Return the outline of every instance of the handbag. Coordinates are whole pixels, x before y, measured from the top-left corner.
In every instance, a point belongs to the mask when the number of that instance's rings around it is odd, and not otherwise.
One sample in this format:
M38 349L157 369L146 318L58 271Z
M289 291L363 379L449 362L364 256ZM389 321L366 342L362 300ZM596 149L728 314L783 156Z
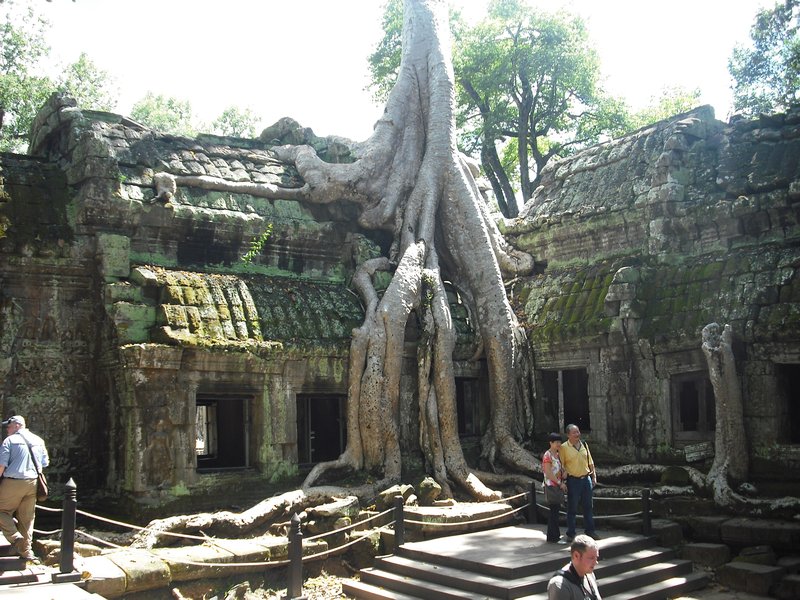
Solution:
M20 434L26 442L33 462L37 471L37 491L36 498L37 502L43 502L48 499L49 491L48 483L45 476L40 467L32 450L32 447L30 443L24 435Z
M565 496L563 490L559 487L554 486L544 485L544 492L546 503L549 505L559 505L563 504Z

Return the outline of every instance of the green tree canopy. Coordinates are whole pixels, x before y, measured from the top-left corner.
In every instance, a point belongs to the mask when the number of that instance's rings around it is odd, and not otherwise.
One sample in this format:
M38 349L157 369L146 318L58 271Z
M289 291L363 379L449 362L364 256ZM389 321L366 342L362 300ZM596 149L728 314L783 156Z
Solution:
M693 109L700 105L700 89L687 90L679 86L669 86L663 88L659 96L652 97L649 105L631 115L629 122L630 131Z
M102 110L112 110L116 104L117 91L111 89L111 79L108 74L97 67L86 54L82 54L76 62L66 66L58 80L42 74L46 68L42 62L51 53L44 36L50 24L30 6L23 8L11 1L0 1L4 11L0 16L0 98L0 151L21 151L25 149L33 120L52 92L59 90L65 91L76 100L81 107Z
M785 109L792 104L800 101L800 0L783 0L770 9L763 9L757 15L750 32L750 45L737 45L727 65L733 80L734 109L749 114Z
M195 137L198 128L193 124L193 116L191 104L188 100L183 100L162 95L158 95L148 92L142 99L135 103L131 110L131 118L153 129L166 133L191 137Z
M483 171L491 183L501 211L505 216L517 216L516 186L524 199L531 197L545 164L553 157L566 155L609 135L622 133L630 128L624 104L605 96L599 84L599 63L581 18L565 13L541 13L519 0L492 0L487 17L473 27L467 27L459 20L451 29L454 39L454 66L457 84L458 121L462 150L480 158ZM374 90L388 89L396 72L402 23L402 12L398 1L389 0L384 13L385 35L370 58Z
M117 105L118 97L118 90L112 88L113 79L106 71L99 69L86 53L82 53L77 61L67 66L58 83L58 88L62 90L75 99L80 107L94 110L113 111Z
M50 52L43 36L48 25L42 17L36 14L31 6L21 10L12 2L5 2L0 24L0 151L20 151L25 147L31 124L37 111L55 87L51 79L35 74L37 65Z
M222 114L211 123L211 133L227 136L242 137L255 137L260 118L251 110L247 108L243 109L236 106L230 106L224 110Z

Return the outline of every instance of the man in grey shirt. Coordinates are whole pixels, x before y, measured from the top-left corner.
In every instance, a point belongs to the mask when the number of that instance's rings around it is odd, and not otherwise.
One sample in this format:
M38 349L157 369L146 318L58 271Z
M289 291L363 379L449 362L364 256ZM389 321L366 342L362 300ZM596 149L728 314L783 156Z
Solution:
M571 561L551 578L548 584L548 600L601 600L596 581L593 571L599 558L599 549L596 541L588 535L577 535L570 546Z
M49 465L49 457L43 440L26 428L25 418L16 414L1 423L7 427L7 436L0 446L0 477L0 529L8 542L14 546L19 555L30 561L37 561L31 546L34 524L37 490L37 464L40 470ZM13 518L16 514L16 524Z

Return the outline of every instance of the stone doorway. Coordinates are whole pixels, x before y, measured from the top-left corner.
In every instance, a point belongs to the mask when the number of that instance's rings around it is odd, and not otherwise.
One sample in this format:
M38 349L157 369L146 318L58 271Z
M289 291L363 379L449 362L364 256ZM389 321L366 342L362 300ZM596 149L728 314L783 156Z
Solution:
M782 417L779 425L780 429L778 437L778 443L800 444L800 400L798 400L798 390L800 390L800 364L776 364L775 368L777 379L777 397L780 404L779 411Z
M715 423L716 419L714 389L706 372L693 372L675 375L671 379L672 416L673 428L673 438L676 445L701 441L710 441L714 439Z
M546 399L545 403L552 410L558 410L558 430L563 432L567 424L576 424L582 432L591 432L588 386L588 371L582 367L577 369L551 370L542 370L543 393Z
M483 432L480 407L480 391L478 379L472 378L456 378L455 382L456 390L456 395L458 426L459 437L480 436Z
M309 465L337 459L344 449L346 440L346 418L345 413L346 397L339 395L297 395L297 404L298 464L303 465Z
M244 468L249 466L247 451L248 445L248 410L252 397L239 395L211 394L198 393L196 397L196 441L195 450L198 471L237 468Z

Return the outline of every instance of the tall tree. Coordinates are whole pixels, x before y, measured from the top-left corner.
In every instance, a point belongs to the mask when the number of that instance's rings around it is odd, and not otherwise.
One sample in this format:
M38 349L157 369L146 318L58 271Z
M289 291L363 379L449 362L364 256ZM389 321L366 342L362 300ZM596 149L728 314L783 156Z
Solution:
M143 98L135 103L131 110L131 117L145 125L161 132L190 137L196 135L197 129L193 122L194 118L190 101L148 92Z
M58 82L57 87L73 97L81 108L108 111L113 111L117 104L118 92L113 86L113 81L109 73L99 68L89 57L86 53L81 53L77 61L68 65Z
M222 114L211 123L211 133L214 133L227 136L244 137L255 137L257 126L260 120L252 110L248 109L244 109L234 106L230 106L224 110Z
M627 128L625 105L604 96L598 85L599 65L582 21L565 13L551 14L539 13L520 0L492 0L486 18L474 27L452 27L456 44L455 62L460 143L465 152L479 158L484 173L490 181L501 212L510 218L517 215L517 191L526 201L536 187L541 169L553 156L562 156L595 142L602 136L623 133ZM370 58L373 89L382 90L391 82L398 38L396 0L389 0L384 15L385 35Z
M306 185L295 192L312 204L349 200L360 207L359 224L366 229L381 230L394 237L387 255L367 259L357 267L352 283L366 308L363 324L353 332L349 359L346 451L335 461L319 464L310 472L303 487L321 482L329 471L353 470L370 472L375 482L351 491L367 497L388 484L400 482L401 471L399 395L407 321L415 318L421 332L416 347L421 449L427 468L449 495L453 483L480 500L500 497L489 486L498 476L473 470L465 461L458 434L453 357L456 335L444 282L454 286L469 309L488 369L490 423L482 441L483 456L490 465L530 474L538 460L519 443L531 427L530 363L526 359L527 343L506 297L501 273L531 272L532 258L506 245L481 198L472 171L456 147L455 92L445 0L405 0L401 65L381 119L377 122L372 136L358 147L358 159L351 163L325 163L309 145L274 147L277 157L295 165ZM177 176L174 183L217 189L235 189L236 183L206 177ZM373 277L384 271L392 278L385 292L378 294ZM287 190L249 186L248 192L285 197Z
M328 202L345 196L361 205L360 224L366 228L387 230L395 236L390 255L364 262L353 279L367 309L364 323L353 335L350 356L347 447L340 460L315 466L305 483L310 485L327 470L344 467L381 472L384 483L400 481L401 467L399 436L399 388L406 324L414 312L422 330L417 352L422 451L430 472L448 493L452 481L479 499L498 497L484 483L493 476L474 472L465 461L458 436L453 359L455 336L444 281L453 282L470 304L485 352L489 376L490 427L483 440L483 456L490 462L499 461L517 471L530 471L536 460L517 441L530 417L526 391L517 378L526 379L525 343L504 289L500 268L513 272L531 269L532 259L506 246L481 200L472 174L456 149L455 86L448 32L447 9L444 0L405 0L401 66L383 114L360 159L350 164L324 163L309 146L285 146L277 149L279 157L294 163L305 180L311 201ZM377 270L393 271L391 283L379 298L371 279Z
M44 32L49 24L29 6L20 10L14 2L5 2L0 4L4 9L0 24L0 150L22 151L25 147L31 124L36 113L54 89L54 85L50 78L35 74L40 60L49 53L49 48L45 42Z
M522 0L491 0L487 18L467 33L460 44L456 62L456 75L460 84L459 103L463 122L478 143L484 171L491 181L499 203L507 204L506 216L517 215L516 201L511 193L513 177L504 166L500 157L503 146L511 139L515 140L520 191L523 201L529 199L538 183L542 167L553 157L566 155L598 141L601 135L619 133L625 128L625 107L604 97L599 85L599 60L590 43L584 23L579 17L565 13L548 14L533 9Z
M650 104L642 109L630 115L628 125L628 129L633 130L639 128L690 110L700 105L700 89L687 90L679 86L673 87L668 86L662 89L659 95L651 98Z
M750 32L750 45L737 45L727 65L733 80L734 109L749 114L785 109L792 104L800 102L800 0L783 0L770 9L763 9L757 15Z

